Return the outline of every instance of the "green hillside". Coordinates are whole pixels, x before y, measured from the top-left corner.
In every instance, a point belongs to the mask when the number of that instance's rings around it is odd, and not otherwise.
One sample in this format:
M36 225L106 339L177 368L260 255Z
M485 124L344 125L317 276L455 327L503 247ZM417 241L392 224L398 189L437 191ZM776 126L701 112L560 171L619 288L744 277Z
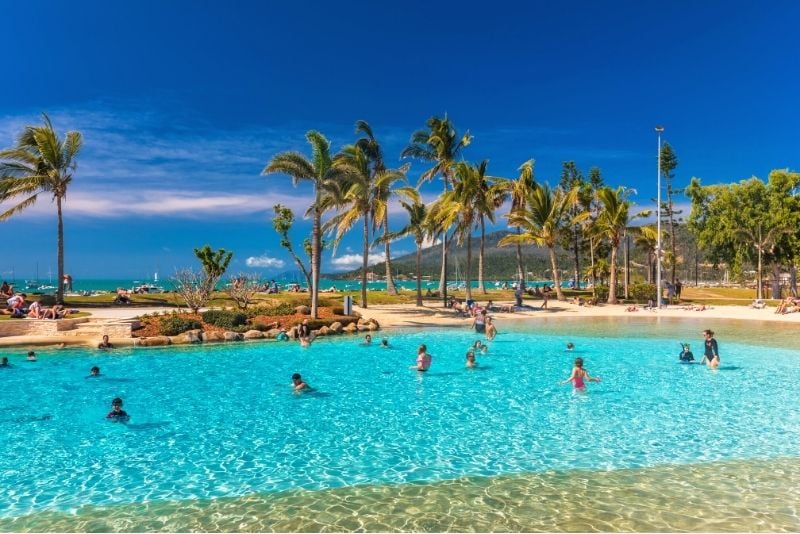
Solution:
M497 244L501 238L508 234L508 231L498 231L486 235L485 254L485 276L487 280L498 279L514 279L516 272L516 246L498 248ZM551 267L547 250L532 245L522 246L524 267L537 278ZM423 276L430 276L438 280L441 267L441 244L423 249L421 270ZM463 279L466 263L466 247L452 244L448 258L448 266L449 278L454 279L458 270L458 279ZM416 254L412 253L392 259L392 266L394 273L411 277L415 272ZM479 239L473 238L472 251L472 263L473 279L477 279ZM332 275L337 278L353 278L359 276L360 268L344 273ZM382 262L371 266L370 270L379 275L385 274L385 266ZM559 254L564 257L559 259L563 264L562 268L568 268L566 254Z

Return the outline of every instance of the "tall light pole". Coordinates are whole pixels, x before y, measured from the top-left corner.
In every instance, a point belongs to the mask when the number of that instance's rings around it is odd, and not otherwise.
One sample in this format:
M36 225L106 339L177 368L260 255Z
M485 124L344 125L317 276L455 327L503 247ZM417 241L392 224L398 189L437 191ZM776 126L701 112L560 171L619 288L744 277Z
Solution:
M660 163L661 143L661 135L664 131L664 127L658 124L655 128L658 139L657 166L657 207L656 211L657 219L657 245L656 250L657 272L656 280L657 300L657 305L660 310L662 302L662 294L661 281L662 277L661 268L661 219L660 215L661 203L661 167Z

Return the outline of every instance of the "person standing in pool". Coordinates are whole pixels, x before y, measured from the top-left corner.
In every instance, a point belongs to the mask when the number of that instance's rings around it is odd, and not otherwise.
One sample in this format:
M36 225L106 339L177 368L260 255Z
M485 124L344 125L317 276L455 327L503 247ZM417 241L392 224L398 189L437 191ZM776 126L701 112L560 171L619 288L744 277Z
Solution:
M720 359L717 340L714 337L714 332L709 329L703 330L704 340L704 356L701 363L706 363L709 368L718 368L720 363Z
M106 418L114 422L127 422L130 416L122 409L123 403L121 398L117 397L112 400L112 410L107 414Z
M583 368L583 359L579 357L575 359L573 370L569 378L561 382L561 385L572 381L575 392L586 392L586 382L595 382L599 383L602 379L599 377L591 377L586 369Z
M469 368L475 368L477 365L475 354L473 350L468 350L466 354L466 367Z
M409 367L412 369L416 369L417 371L424 372L428 370L432 362L432 357L427 353L427 349L425 344L421 344L418 349L418 357L417 355L416 365Z
M497 330L495 326L491 317L487 315L486 320L486 339L490 341L495 338L497 334Z
M109 341L109 336L107 335L103 335L101 343L98 344L98 349L103 350L113 349L114 345Z
M364 345L371 345L372 339L370 334L366 334L364 340Z
M481 310L481 312L475 315L473 322L473 327L477 333L482 334L480 333L485 333L486 329L486 310Z

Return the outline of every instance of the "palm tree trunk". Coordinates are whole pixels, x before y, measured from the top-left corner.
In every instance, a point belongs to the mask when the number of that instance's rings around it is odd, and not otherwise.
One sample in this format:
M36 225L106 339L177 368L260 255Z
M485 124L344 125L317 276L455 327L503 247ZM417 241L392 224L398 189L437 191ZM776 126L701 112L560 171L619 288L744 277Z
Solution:
M557 297L558 301L564 301L565 297L562 290L561 285L560 277L557 265L557 261L554 247L548 247L551 262L551 266L553 275L553 279Z
M447 260L448 246L447 231L443 231L442 250L442 259L439 286L439 290L446 307L447 299ZM444 192L447 193L448 177L446 173L443 176L444 188Z
M367 214L364 214L363 218L364 222L363 235L363 255L361 289L361 308L367 308L367 273L368 265L369 243L369 218Z
M757 298L762 300L763 296L762 268L762 246L757 246L758 254L757 277Z
M597 284L596 271L594 259L594 253L595 247L593 238L590 237L590 253L591 269L592 291L592 296L596 298L596 288Z
M57 206L57 267L58 275L56 301L60 304L64 304L64 288L63 284L64 274L64 250L63 227L62 204L62 200L61 196L56 196Z
M388 295L397 295L397 290L393 279L390 252L390 244L388 239L386 239L388 232L388 212L385 213L382 225L383 229L383 235L385 242L385 256L386 278L386 290Z
M523 266L523 261L521 248L521 244L518 243L516 246L517 271L517 279L524 293L525 287L524 273ZM517 226L517 234L520 235L521 229Z
M466 250L466 266L465 270L466 294L466 299L470 300L472 299L471 276L471 239L471 233L468 229L467 235Z
M487 294L484 277L484 265L485 243L485 225L484 216L480 215L480 248L479 252L478 275L478 289L483 295Z
M611 254L611 263L609 277L609 289L608 304L617 304L616 292L617 264L617 256L619 244L612 241Z
M312 319L318 319L318 300L319 284L321 261L320 233L321 229L321 215L319 207L320 198L320 194L317 188L315 202L313 209L312 234L311 253L312 284L310 289L311 293L311 315Z
M416 263L416 279L417 301L416 305L419 307L423 307L421 288L421 271L422 249L422 242L418 240L417 244Z
M574 266L574 280L577 288L579 286L580 267L579 246L579 233L576 224L573 228L573 240Z

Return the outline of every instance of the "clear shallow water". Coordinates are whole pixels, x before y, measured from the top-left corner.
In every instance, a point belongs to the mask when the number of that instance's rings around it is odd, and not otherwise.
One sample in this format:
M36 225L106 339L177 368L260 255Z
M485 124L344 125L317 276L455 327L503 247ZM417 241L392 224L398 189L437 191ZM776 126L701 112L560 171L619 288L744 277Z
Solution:
M697 340L700 323L631 321L604 328L601 323L559 321L527 326L501 334L490 346L489 355L477 357L483 369L466 371L463 366L465 349L476 337L462 330L429 330L390 335L392 350L359 346L353 337L319 341L306 351L292 344L243 344L107 353L66 350L41 354L36 364L12 355L13 369L0 369L0 448L0 487L11 489L0 503L0 517L10 518L47 511L73 512L83 505L103 506L186 500L272 494L294 489L319 490L357 485L391 487L410 482L436 482L472 477L642 469L735 460L797 458L800 423L796 387L800 374L800 350L774 346L775 332L755 329L744 337L737 323L716 325L724 365L719 371L677 364L678 340ZM588 395L576 395L556 382L568 376L574 356L583 356L591 373L603 376L602 384L591 384ZM121 395L132 418L128 426L104 421L112 397ZM426 342L435 359L430 373L409 372L419 342ZM297 396L290 394L289 376L298 370L320 393ZM92 365L101 365L103 378L83 379ZM562 350L569 339L578 344L575 354ZM759 335L772 340L770 348L758 348ZM606 338L593 335L602 330L614 332ZM728 338L748 338L749 342L729 342Z

